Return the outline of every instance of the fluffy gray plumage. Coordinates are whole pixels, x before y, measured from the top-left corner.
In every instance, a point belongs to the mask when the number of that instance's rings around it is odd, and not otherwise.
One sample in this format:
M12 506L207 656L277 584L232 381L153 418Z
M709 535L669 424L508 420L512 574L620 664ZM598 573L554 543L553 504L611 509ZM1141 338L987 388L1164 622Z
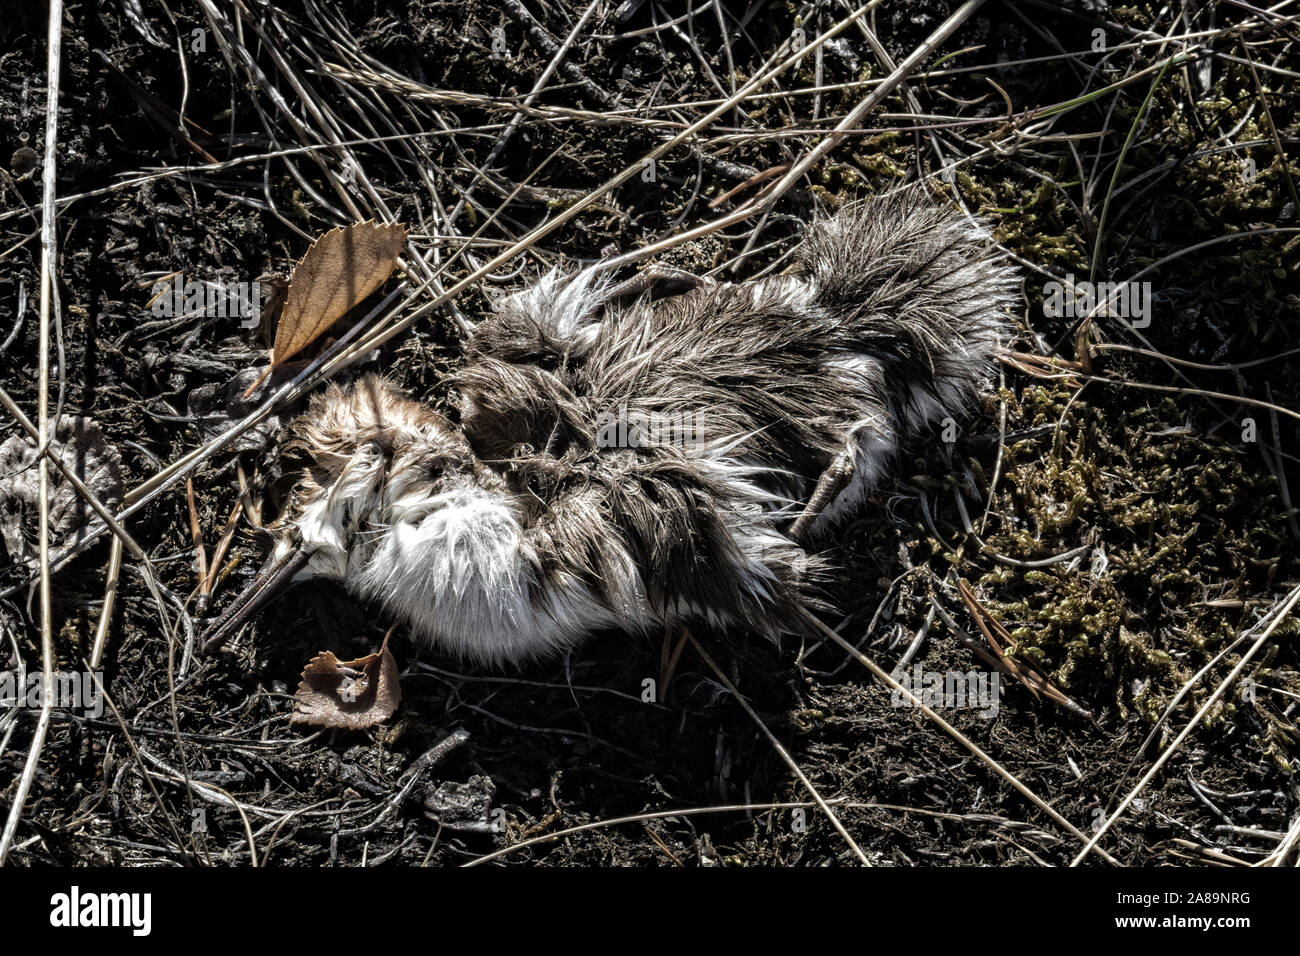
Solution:
M314 459L272 563L300 546L311 557L297 577L327 576L409 624L416 634L454 654L490 662L521 660L562 649L598 628L644 629L695 624L742 627L770 636L801 629L798 607L814 605L819 562L805 552L862 502L904 442L932 423L961 415L986 383L1016 283L1013 270L994 261L985 232L927 199L896 196L858 202L811 227L788 274L740 284L704 283L681 294L628 296L596 272L552 273L507 299L474 332L455 384L461 402L459 428L374 376L318 397L296 431Z

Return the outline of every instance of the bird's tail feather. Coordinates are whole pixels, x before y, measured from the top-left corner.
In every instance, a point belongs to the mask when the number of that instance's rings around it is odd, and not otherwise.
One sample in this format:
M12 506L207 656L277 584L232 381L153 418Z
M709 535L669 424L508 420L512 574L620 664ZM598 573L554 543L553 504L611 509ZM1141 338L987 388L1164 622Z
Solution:
M962 411L985 384L999 348L1008 333L1007 313L1019 281L1015 269L999 260L985 227L913 190L856 202L814 225L799 251L796 270L808 285L812 305L834 316L839 349L869 357L884 371L886 395L896 414L914 429Z

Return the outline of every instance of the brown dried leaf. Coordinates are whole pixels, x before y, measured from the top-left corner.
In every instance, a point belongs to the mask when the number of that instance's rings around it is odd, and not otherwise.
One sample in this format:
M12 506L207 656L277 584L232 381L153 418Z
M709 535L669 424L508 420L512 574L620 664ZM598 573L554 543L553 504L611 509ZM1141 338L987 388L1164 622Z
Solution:
M321 335L342 315L364 299L389 277L405 242L407 233L402 224L378 224L368 221L330 230L316 240L294 269L285 298L275 336L272 367L278 367Z
M290 722L316 725L321 727L365 730L390 717L402 701L397 662L388 649L388 640L386 636L380 651L354 661L340 662L331 652L325 651L313 658L302 671L302 679L295 693L295 708Z

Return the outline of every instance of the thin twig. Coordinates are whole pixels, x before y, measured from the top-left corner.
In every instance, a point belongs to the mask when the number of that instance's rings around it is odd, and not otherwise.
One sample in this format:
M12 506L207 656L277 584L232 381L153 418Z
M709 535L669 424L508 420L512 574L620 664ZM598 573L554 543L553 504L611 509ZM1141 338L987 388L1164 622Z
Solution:
M722 670L688 630L689 640L696 651L763 733L781 758L809 792L818 806L853 851L863 865L870 866L870 862L861 848L845 828L843 824L775 735L762 720Z
M1278 625L1285 619L1300 600L1300 587L1296 587L1291 593L1275 617L1212 694L1178 735L1162 753L1116 809L1097 830L1085 847L1072 862L1070 866L1077 866L1090 850L1096 849L1099 841L1114 823L1175 753L1203 718L1236 679L1257 652L1268 640Z
M920 710L949 735L1015 788L1019 792L1075 837L1086 844L1089 838L1084 834L962 733L952 726L862 652L826 625L812 613L804 610L805 617L828 638L861 663L879 679L896 692L903 694L913 706ZM1099 848L1089 846L1108 862L1118 865L1118 861Z
M48 12L46 110L41 237L42 251L41 262L38 388L39 457L38 464L39 497L40 621L42 668L42 691L40 716L35 729L23 772L15 789L3 832L0 836L0 867L5 863L36 773L50 724L55 692L51 576L50 568L49 447L52 431L48 408L50 371L49 352L54 275L57 262L55 197L62 16L62 0L50 0Z

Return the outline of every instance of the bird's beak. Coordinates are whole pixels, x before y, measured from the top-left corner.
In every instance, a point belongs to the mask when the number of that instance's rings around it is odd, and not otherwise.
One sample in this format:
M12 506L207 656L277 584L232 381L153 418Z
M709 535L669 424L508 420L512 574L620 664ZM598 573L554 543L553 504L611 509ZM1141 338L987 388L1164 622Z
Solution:
M220 648L250 618L277 596L287 590L296 574L307 564L310 553L295 536L288 551L281 553L281 549L277 547L253 580L205 634L201 647L202 654L210 653Z

